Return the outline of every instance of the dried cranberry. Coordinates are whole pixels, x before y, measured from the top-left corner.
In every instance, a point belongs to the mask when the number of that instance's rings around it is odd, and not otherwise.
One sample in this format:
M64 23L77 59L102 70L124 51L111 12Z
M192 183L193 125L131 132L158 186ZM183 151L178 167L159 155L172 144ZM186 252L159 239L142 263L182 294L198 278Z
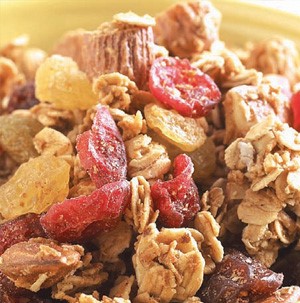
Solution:
M0 225L0 255L8 248L14 244L24 241L26 241L34 237L45 237L45 233L40 223L40 215L36 214L27 214L19 217L10 221L8 221Z
M122 214L130 199L130 189L129 182L125 180L104 185L88 196L81 196L63 201L62 203L56 204L51 207L46 214L42 216L40 221L46 232L50 237L61 242L66 242L83 241L88 240L100 232L114 228L119 221Z
M220 100L221 94L217 86L211 78L198 69L191 66L190 62L186 59L182 59L170 57L160 57L153 62L150 71L149 86L151 92L155 98L167 106L174 109L183 116L194 117L199 117L207 115L211 110Z
M202 290L202 298L205 303L245 303L252 302L264 297L268 296L278 289L281 285L283 280L283 275L276 273L265 267L260 263L258 261L246 256L239 252L235 251L225 256L221 263L218 265L216 270Z
M82 166L86 169L92 179L98 188L105 184L118 181L126 178L127 172L127 164L125 147L120 133L116 125L107 108L103 106L99 106L94 119L92 129L78 136L76 146Z
M174 179L165 182L160 180L156 181L151 187L151 194L155 208L159 210L159 218L164 227L178 227L187 225L190 220L192 220L196 213L200 210L199 201L199 195L197 187L192 178L193 168L193 164L190 158L186 154L181 154L174 159Z
M291 105L293 116L293 127L298 131L300 131L300 91L299 91L294 94L293 95L291 99Z
M38 99L35 96L35 87L34 82L28 82L25 84L16 86L13 91L9 99L8 105L7 108L8 112L12 112L13 110L20 109L28 109L39 103Z

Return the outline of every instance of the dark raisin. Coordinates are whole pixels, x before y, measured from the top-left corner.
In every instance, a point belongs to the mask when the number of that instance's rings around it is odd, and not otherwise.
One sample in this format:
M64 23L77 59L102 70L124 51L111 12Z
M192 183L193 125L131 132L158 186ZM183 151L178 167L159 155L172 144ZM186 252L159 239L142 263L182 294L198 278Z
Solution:
M35 96L35 87L34 82L30 81L23 85L19 85L15 87L9 99L7 110L9 112L11 112L17 109L28 109L39 103L38 99Z
M283 279L283 274L276 273L265 267L259 262L236 251L233 251L225 256L221 263L218 265L216 270L202 290L202 298L205 303L245 303L252 302L264 297L268 296L278 289L282 285Z

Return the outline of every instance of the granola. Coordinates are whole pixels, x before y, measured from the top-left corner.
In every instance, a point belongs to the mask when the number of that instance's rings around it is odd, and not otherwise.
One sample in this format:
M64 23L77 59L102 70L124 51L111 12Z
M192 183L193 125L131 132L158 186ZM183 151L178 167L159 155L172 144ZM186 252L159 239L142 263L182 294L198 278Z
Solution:
M294 43L286 38L273 37L234 49L218 37L222 14L207 0L192 0L174 4L154 18L148 15L140 16L132 12L120 13L94 30L77 29L67 32L56 44L49 55L41 49L31 47L27 36L19 36L0 49L0 251L0 303L51 303L57 302L80 303L248 303L299 302L300 200L300 72L299 53Z

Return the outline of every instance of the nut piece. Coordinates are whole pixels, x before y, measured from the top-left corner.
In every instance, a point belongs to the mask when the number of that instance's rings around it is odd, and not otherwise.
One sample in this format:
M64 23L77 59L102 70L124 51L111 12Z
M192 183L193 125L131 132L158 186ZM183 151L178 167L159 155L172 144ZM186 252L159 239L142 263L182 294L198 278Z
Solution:
M18 243L12 246L5 251L0 258L0 270L12 280L16 286L28 289L34 292L38 291L42 288L46 288L50 287L67 276L71 274L83 264L80 260L84 250L81 246L75 245L59 244L51 240L40 238L33 238L28 241Z
M160 14L156 18L156 25L154 28L155 39L157 44L165 46L173 55L181 57L191 57L193 54L202 52L204 50L208 50L213 42L219 39L219 33L218 33L221 20L221 14L209 1L203 0L196 1L192 1L179 3L175 4Z

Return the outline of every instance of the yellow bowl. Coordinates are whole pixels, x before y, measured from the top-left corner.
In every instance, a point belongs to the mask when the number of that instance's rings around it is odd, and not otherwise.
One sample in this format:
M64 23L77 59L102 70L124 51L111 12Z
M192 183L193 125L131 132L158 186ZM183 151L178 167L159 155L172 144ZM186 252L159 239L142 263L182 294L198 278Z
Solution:
M4 44L14 37L26 33L31 37L31 45L38 46L49 50L53 44L65 31L76 28L95 29L101 22L110 20L113 14L118 12L131 10L139 14L147 14L154 15L176 1L172 0L64 0L0 0L0 46ZM279 35L287 37L295 41L300 49L300 37L299 33L300 23L300 18L297 14L297 6L300 10L300 3L296 4L294 0L276 1L263 1L213 0L214 4L218 7L223 14L223 20L221 28L221 38L225 41L230 44L240 45L249 40L257 40L275 35ZM271 2L273 6L277 3L284 3L284 8L291 8L294 13L290 13L265 6Z

